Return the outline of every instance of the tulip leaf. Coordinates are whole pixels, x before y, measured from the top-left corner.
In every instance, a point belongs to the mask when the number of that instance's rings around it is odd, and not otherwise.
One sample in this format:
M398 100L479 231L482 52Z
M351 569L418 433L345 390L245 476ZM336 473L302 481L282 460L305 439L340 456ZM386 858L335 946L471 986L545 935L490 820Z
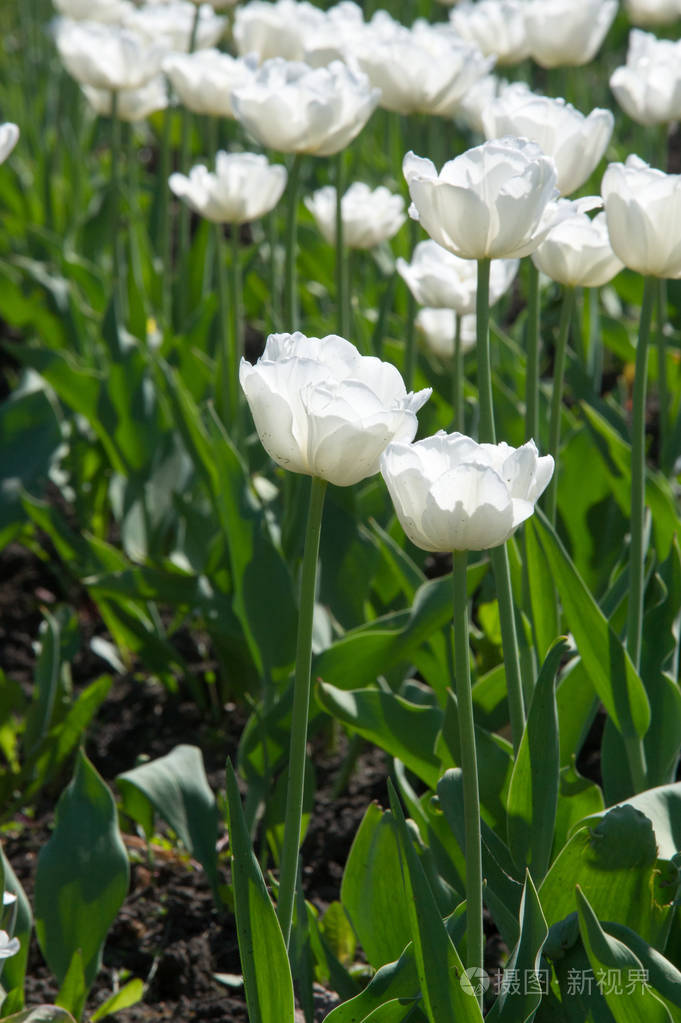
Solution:
M558 723L555 696L555 676L567 647L566 640L560 639L550 648L534 689L526 725L513 767L507 799L508 828L508 842L518 867L529 866L536 883L540 882L548 869L550 861L559 788L559 758Z
M527 575L531 582L529 592L532 620L532 626L537 658L542 659L546 657L552 644L559 633L554 579L539 543L534 529L526 528L524 532L524 550ZM531 518L526 525L531 526Z
M563 847L574 827L586 817L600 814L604 809L603 796L599 785L578 773L574 762L560 770L558 799L554 829L553 859Z
M392 693L377 689L343 690L322 682L316 690L318 701L325 710L352 730L375 743L391 755L401 760L433 790L440 774L440 760L434 751L443 716L439 709L412 703Z
M504 969L504 977L508 979L486 1017L492 1023L507 1021L511 1023L523 1023L532 1019L542 999L542 992L548 985L546 981L546 969L541 967L541 953L548 934L548 929L531 875L527 871L519 912L520 931L518 940ZM518 984L511 983L513 978L518 978Z
M325 1019L325 1023L364 1023L372 1013L388 1002L400 999L414 1003L419 998L419 981L416 964L413 945L411 941L397 961L385 965L378 969L366 987L360 993L333 1009Z
M581 658L576 658L562 672L556 691L556 699L559 723L560 761L561 767L568 766L581 750L599 706L599 701L591 678Z
M670 860L681 850L681 781L651 789L628 798L622 805L630 806L644 815L651 823L654 833L658 856L663 859ZM592 824L610 812L615 807L610 807L583 820L581 824Z
M36 871L34 911L37 938L44 957L60 984L64 981L76 951L81 949L83 974L86 991L90 988L98 971L105 937L127 893L129 872L128 857L118 830L116 810L112 794L82 752L77 756L74 776L57 803L55 831L40 852Z
M681 1023L681 973L676 966L629 928L623 925L607 921L600 924L605 932L625 944L638 959L647 973L647 978L651 986L669 1008L675 1023Z
M409 915L404 896L400 866L399 850L391 814L372 803L368 808L356 834L345 867L341 888L341 900L371 966L378 968L397 959L410 940Z
M73 1016L65 1009L56 1005L42 1004L43 1005L33 1006L29 1008L7 1016L3 1017L3 1023L75 1023Z
M639 1023L644 1019L649 1023L673 1023L672 1016L662 1000L654 993L647 981L647 974L641 962L627 945L604 931L586 896L578 885L576 893L580 932L591 965L607 1004L617 1023Z
M477 1023L483 1019L477 999L470 994L470 985L462 985L464 967L444 924L431 889L407 828L405 819L395 790L389 781L390 800L400 845L403 881L409 909L413 945L420 987L429 1023L441 1023L445 1020L456 1020L460 1023Z
M235 773L229 760L226 778L230 836L238 942L250 1023L294 1023L295 1013L293 987L287 952L281 929L258 863L253 852L244 817Z
M2 985L8 993L16 993L18 1000L16 1007L22 1007L25 975L27 966L31 933L33 926L33 917L29 901L21 884L0 846L0 867L4 880L4 889L16 895L16 915L11 934L20 941L19 951L5 962L2 971Z
M170 825L189 853L199 860L215 893L218 887L217 859L218 813L215 799L206 777L202 753L198 747L181 744L164 756L143 764L117 776L116 782L122 794L124 811L142 825L148 838L153 834L153 816L154 810Z
M144 982L138 978L134 978L103 1002L90 1017L90 1023L96 1023L108 1016L137 1004L142 998L144 994Z
M671 862L658 858L655 832L649 818L631 805L621 805L609 811L592 827L585 823L581 825L555 859L539 890L543 910L550 927L575 911L575 886L579 884L600 918L621 923L633 929L651 944L658 945L666 939L678 883L678 870Z
M558 588L569 627L574 635L586 669L600 698L621 735L626 739L637 739L645 735L650 723L650 708L644 688L627 652L606 619L578 573L554 530L543 514L538 510L535 527Z

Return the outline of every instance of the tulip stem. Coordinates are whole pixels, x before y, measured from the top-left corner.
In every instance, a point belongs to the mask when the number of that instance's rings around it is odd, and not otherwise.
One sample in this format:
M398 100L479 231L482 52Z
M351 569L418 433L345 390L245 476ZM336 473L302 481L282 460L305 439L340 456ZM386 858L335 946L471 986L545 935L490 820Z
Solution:
M476 324L478 389L480 422L479 427L479 439L481 443L496 443L496 437L493 407L489 333L489 294L490 258L477 260Z
M483 965L484 944L480 809L475 731L470 671L467 582L466 577L467 551L453 551L453 608L455 676L460 742L460 753L463 782L466 875L465 879L466 913L467 964L468 969L481 969ZM482 991L478 999L482 1009Z
M636 352L632 416L631 513L630 578L627 630L627 649L637 671L640 663L641 640L643 615L644 561L645 452L645 425L648 347L656 289L656 279L647 276L645 280Z
M464 432L464 401L463 378L463 355L461 339L462 316L455 312L454 358L453 367L453 429L458 432Z
M161 140L159 171L159 202L157 246L161 261L162 285L162 319L166 327L170 325L172 304L172 291L171 286L172 276L171 263L170 200L170 189L168 184L171 168L171 151L172 113L169 107L163 113L164 119Z
M221 223L215 223L215 246L217 265L218 287L221 330L221 370L217 375L219 390L217 397L218 408L222 408L222 418L226 425L234 424L238 407L238 367L235 325L234 296L229 294L229 283L226 262L224 227Z
M526 371L526 405L525 436L526 440L534 439L538 444L539 422L539 346L540 324L539 271L531 260L527 260L528 273L527 319L526 346L527 350Z
M244 353L244 334L240 239L240 232L239 225L232 223L230 236L232 289L231 293L231 303L232 325L231 333L232 343L232 362L229 368L230 379L231 420L233 425L238 425L239 402L240 390L238 384L238 377L240 360Z
M122 125L118 112L118 90L113 90L111 94L111 184L112 208L113 282L113 297L116 314L121 324L125 318L125 307L123 275L123 262L121 252L121 236L122 230L121 207L121 149Z
M554 374L551 404L549 436L549 450L553 455L555 463L554 472L547 491L546 506L546 513L552 525L555 525L556 514L559 453L563 389L567 344L575 299L573 287L564 288L558 335L554 356Z
M302 570L300 592L293 702L283 847L280 868L280 880L277 913L287 949L289 947L295 895L303 804L305 763L310 692L312 630L317 566L326 481L312 476Z
M658 464L664 473L669 472L668 459L668 430L669 396L667 379L666 346L665 328L667 315L667 294L666 279L660 278L657 282L657 299L656 342L658 365L658 403L659 407L658 420Z
M509 712L514 752L518 751L524 729L525 715L520 662L507 549L505 544L489 550L496 583L504 656ZM479 405L480 413L479 439L481 443L496 443L492 390L489 336L489 291L490 259L480 259L478 263L476 305L476 319Z
M336 258L337 314L338 332L345 340L350 338L350 302L349 279L349 256L345 249L342 210L342 200L345 188L344 159L344 152L340 151L336 157L336 215L335 219L336 235Z
M296 263L297 257L297 212L302 158L301 154L295 154L290 169L288 179L288 202L286 224L285 276L285 329L292 333L299 329L299 315L297 295Z

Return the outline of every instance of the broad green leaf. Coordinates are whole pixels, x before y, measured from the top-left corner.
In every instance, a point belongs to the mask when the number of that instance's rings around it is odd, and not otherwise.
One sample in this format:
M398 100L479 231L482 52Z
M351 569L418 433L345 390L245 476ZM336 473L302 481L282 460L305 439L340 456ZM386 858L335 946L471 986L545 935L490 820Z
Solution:
M559 722L560 754L561 767L568 766L578 754L587 736L599 705L599 701L592 681L581 658L577 658L562 672L556 691L556 698Z
M532 517L525 523L524 538L524 549L527 574L532 583L529 587L533 632L537 658L542 661L547 655L551 645L559 634L557 610L554 580L538 541Z
M636 739L645 735L650 723L650 708L644 687L625 649L609 624L575 568L555 532L546 518L539 512L536 518L537 533L555 579L569 627L574 635L583 661L599 696L616 726L625 739Z
M511 1023L524 1023L532 1018L541 1001L543 988L542 979L541 953L548 934L548 929L531 876L527 871L520 907L520 936L504 969L504 978L518 977L518 985L507 983L502 985L502 989L486 1018L491 1021L507 1021Z
M333 901L325 912L319 924L319 930L336 959L346 967L350 966L354 963L357 943L355 933L342 903L338 901Z
M681 1022L681 973L676 966L629 928L612 922L602 922L603 930L613 937L618 939L633 952L647 972L647 978L651 986L667 1005L675 1023Z
M440 772L440 760L433 751L442 722L442 712L436 708L416 705L392 693L376 689L365 689L349 692L321 682L317 689L317 698L324 709L354 731L375 743L391 755L401 760L431 788L435 788Z
M600 919L615 921L629 926L651 944L658 946L666 939L678 884L678 870L671 862L658 858L656 839L651 822L643 813L628 804L611 809L593 827L581 826L557 856L539 890L543 910L550 927L576 910L574 891L578 883Z
M54 831L39 855L36 872L34 906L36 933L43 956L60 984L64 981L76 950L82 950L85 987L89 990L99 968L105 937L127 893L129 873L128 857L118 830L116 810L112 794L81 751L77 757L74 777L58 801Z
M84 974L82 950L78 947L74 952L68 969L59 990L56 1000L56 1004L70 1012L77 1021L81 1019L88 992Z
M238 942L244 980L250 1023L294 1023L295 1011L292 980L286 948L280 926L259 866L253 852L244 817L236 777L230 761L228 761L226 782L229 811L229 823Z
M604 808L603 796L600 787L594 782L578 773L574 762L560 770L558 801L554 829L553 858L558 855L575 825L586 817L600 813Z
M60 628L57 618L44 610L44 622L41 628L40 650L36 664L34 682L33 700L27 715L23 744L27 757L35 752L36 748L45 737L51 723L59 684L61 663L60 650Z
M40 379L33 374L31 379L25 380L23 384L16 387L8 399L0 405L0 435L3 441L0 474L0 486L3 498L0 508L0 532L14 523L22 521L24 517L20 497L21 488L33 489L46 478L52 461L62 440L59 424L54 409L43 388L36 389L35 384Z
M671 860L681 849L681 781L651 789L633 796L625 801L625 805L631 806L644 815L652 823L658 856L662 859ZM593 815L581 822L585 824L593 824L598 818ZM598 817L603 817L615 808L609 807L599 812Z
M382 967L377 971L363 991L335 1008L325 1019L325 1023L351 1023L364 1022L371 1013L383 1005L396 999L401 999L412 1002L419 997L419 982L413 946L411 941L398 960Z
M576 894L580 931L594 974L606 978L600 989L617 1023L639 1023L644 1020L648 1023L673 1023L671 1015L663 1002L643 979L646 975L642 963L626 945L613 936L606 934L588 900L578 885ZM611 970L615 972L616 984L608 983L608 974Z
M75 1023L73 1016L65 1009L55 1005L43 1004L26 1009L3 1018L3 1023Z
M369 963L376 969L398 958L410 939L409 913L405 900L401 874L399 850L391 813L382 811L376 804L370 804L356 834L345 866L341 888L341 901L349 917Z
M218 883L216 843L218 830L218 813L214 795L207 781L201 750L196 746L181 744L164 756L141 765L117 776L116 781L123 798L123 809L143 826L148 838L153 832L153 814L154 810L172 827L187 850L200 861L213 888L217 893Z
M414 1002L407 999L393 999L378 1007L362 1020L361 1023L402 1023L410 1017L414 1009Z
M525 728L512 771L507 800L508 828L508 844L518 867L528 866L537 883L543 879L550 863L559 786L559 755L558 722L555 695L555 676L567 647L565 640L559 639L549 650L535 686Z
M465 990L462 982L464 967L441 917L431 889L413 844L394 788L390 784L390 800L401 849L403 880L410 915L413 945L418 977L425 1008L430 1023L441 1023L445 1020L455 1020L459 1023L476 1023L483 1018L477 999Z
M90 1017L90 1023L96 1023L100 1020L138 1003L144 995L144 982L138 978L134 978L102 1003Z

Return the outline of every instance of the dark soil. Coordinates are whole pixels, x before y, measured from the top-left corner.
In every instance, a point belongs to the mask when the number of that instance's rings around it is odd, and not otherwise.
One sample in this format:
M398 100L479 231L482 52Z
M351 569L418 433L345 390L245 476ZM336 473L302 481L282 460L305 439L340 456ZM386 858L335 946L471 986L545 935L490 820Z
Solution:
M147 847L133 832L125 837L132 865L129 894L107 938L101 972L88 1002L85 1017L129 977L139 977L146 983L143 1002L116 1014L121 1023L188 1020L245 1023L248 1019L242 990L219 983L214 974L241 974L234 917L226 910L219 913L201 868L176 846L165 842ZM160 757L182 742L200 746L213 792L224 791L225 758L234 757L248 711L229 706L218 724L209 722L188 698L171 694L148 678L119 675L85 739L85 751L109 785L117 774L134 766L139 756ZM34 645L42 619L41 608L68 599L78 610L83 649L72 662L76 689L110 668L89 651L89 640L101 627L85 594L64 593L64 579L49 564L17 544L11 544L0 552L0 668L29 692L35 662ZM368 804L374 799L386 803L386 771L383 753L371 747L362 752L346 792L332 800L332 787L343 760L345 740L343 736L331 753L319 737L314 750L318 789L315 806L304 848L306 895L321 912L338 896L342 872L352 841ZM32 902L36 860L51 831L56 801L69 776L68 770L51 788L40 793L37 806L18 815L4 828L3 849ZM33 938L25 996L28 1005L54 1001L58 988ZM322 1020L336 1002L335 993L317 989L317 1019ZM221 870L228 881L227 856ZM220 847L228 843L223 833Z

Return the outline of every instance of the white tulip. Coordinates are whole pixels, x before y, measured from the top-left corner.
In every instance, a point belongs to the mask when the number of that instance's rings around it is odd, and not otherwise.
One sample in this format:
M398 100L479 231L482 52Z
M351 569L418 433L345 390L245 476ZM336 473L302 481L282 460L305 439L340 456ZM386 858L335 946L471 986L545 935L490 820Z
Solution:
M194 30L196 11L195 5L189 0L171 0L163 4L145 5L134 10L125 17L124 25L166 52L188 52ZM199 17L195 32L194 49L199 50L205 48L215 47L222 37L227 23L225 18L217 15L209 4L203 4L199 9Z
M81 84L104 90L136 89L146 84L159 72L164 53L162 48L150 44L137 33L113 25L59 18L55 26L55 40L61 58L68 72Z
M626 266L642 274L665 278L681 278L681 175L672 175L653 168L636 156L630 156L625 164L615 163L608 166L602 181L602 193L611 245L616 254Z
M618 103L627 115L639 124L648 125L665 123L681 118L681 41L662 40L649 33L634 29L630 32L626 65L618 67L610 77L610 87Z
M533 440L516 449L506 444L480 444L461 434L440 432L414 444L392 443L383 454L380 467L402 527L414 545L428 551L454 551L487 549L504 543L533 512L535 503L551 480L555 462L550 455L539 457Z
M322 28L325 23L324 13L306 0L277 0L273 3L265 0L250 0L250 2L236 7L233 31L233 36L239 55L256 52L262 62L276 57L300 62L304 57L304 40L311 31Z
M238 119L255 139L263 145L283 152L310 153L320 156L332 155L343 149L358 135L376 106L379 98L379 91L372 88L366 75L352 70L340 61L334 61L326 68L313 69L303 63L275 58L264 63L251 82L232 92L232 106Z
M555 163L534 143L525 139L501 138L471 149L444 165L439 176L432 162L409 153L404 157L403 168L413 204L408 213L418 220L433 240L455 254L467 259L522 257L534 250L562 214L555 200L558 195Z
M416 414L431 394L431 389L408 394L401 376L393 365L373 357L363 357L349 341L334 335L319 339L295 333L270 335L263 354L254 367L242 358L239 376L262 444L276 463L292 471L321 478L340 486L352 485L378 472L381 453L392 440L411 441L417 430Z
M477 266L474 261L456 256L432 240L427 240L416 244L410 264L398 257L395 267L405 281L416 301L425 306L453 309L461 316L475 312L477 287ZM497 259L490 263L489 304L493 305L510 286L517 273L519 261L515 259Z
M422 113L452 117L457 104L471 85L490 70L494 62L494 57L485 57L476 46L459 38L452 31L444 32L424 23L416 23L411 30L379 20L371 22L366 30L357 37L352 47L352 57L366 73L374 86L381 90L380 104L383 108L403 114Z
M601 160L609 143L614 127L614 118L611 111L597 107L586 117L574 107L563 100L534 94L521 82L506 88L483 112L482 121L487 139L510 135L529 138L540 146L543 152L554 159L557 171L557 186L561 195L569 195L584 184Z
M306 27L303 37L304 61L314 67L326 66L333 60L339 59L351 61L355 41L365 28L362 8L352 0L343 0L327 10L323 21Z
M96 21L114 24L120 24L125 16L134 8L131 0L53 0L55 6L60 15L70 19Z
M457 315L451 308L434 308L424 307L417 312L414 322L417 331L422 338L426 347L434 354L443 360L451 359L455 352L455 335L457 323ZM461 349L464 353L475 348L476 344L476 314L466 314L461 317L460 335Z
M455 114L456 121L478 134L484 136L483 114L488 105L509 85L505 79L500 79L493 74L488 74L477 80L469 89L459 102Z
M19 138L20 132L18 126L11 122L0 123L0 164L5 161L14 148Z
M10 938L9 934L4 930L0 930L0 960L8 958L16 954L20 949L20 941L16 938Z
M256 54L236 58L215 49L203 49L190 54L170 54L163 60L163 70L170 80L174 90L182 104L194 113L220 117L234 118L230 95L237 88L251 81L257 69L258 61Z
M525 24L525 0L479 0L475 4L469 0L464 0L449 14L449 22L462 38L474 43L486 55L496 56L497 65L514 65L519 63L529 55L529 46Z
M117 92L116 114L122 120L128 122L140 122L152 114L167 107L168 101L165 79L160 75L136 89L122 89ZM98 115L105 116L110 116L112 111L112 92L108 90L97 89L88 85L82 85L82 90L91 106Z
M550 68L561 66L582 66L590 62L598 50L616 15L618 4L617 0L526 0L526 30L532 58L543 67Z
M406 220L404 199L383 186L372 190L366 183L354 182L342 197L341 204L343 227L343 243L351 249L369 249L394 236ZM335 186L325 186L303 201L313 216L320 232L329 244L336 244L336 214L337 202Z
M625 11L629 19L633 24L641 26L660 26L670 24L677 20L681 14L681 0L625 0L624 5Z
M172 174L168 180L172 191L195 211L208 220L219 223L239 224L255 220L271 210L278 202L286 186L287 174L284 165L270 165L264 155L247 153L227 153L220 151L216 157L216 170L213 174L203 165L193 166L188 177L179 173Z
M599 287L611 280L623 267L623 263L614 253L610 242L605 213L600 213L593 220L585 213L576 209L573 215L560 222L548 235L531 257L538 269L556 282L569 287Z

